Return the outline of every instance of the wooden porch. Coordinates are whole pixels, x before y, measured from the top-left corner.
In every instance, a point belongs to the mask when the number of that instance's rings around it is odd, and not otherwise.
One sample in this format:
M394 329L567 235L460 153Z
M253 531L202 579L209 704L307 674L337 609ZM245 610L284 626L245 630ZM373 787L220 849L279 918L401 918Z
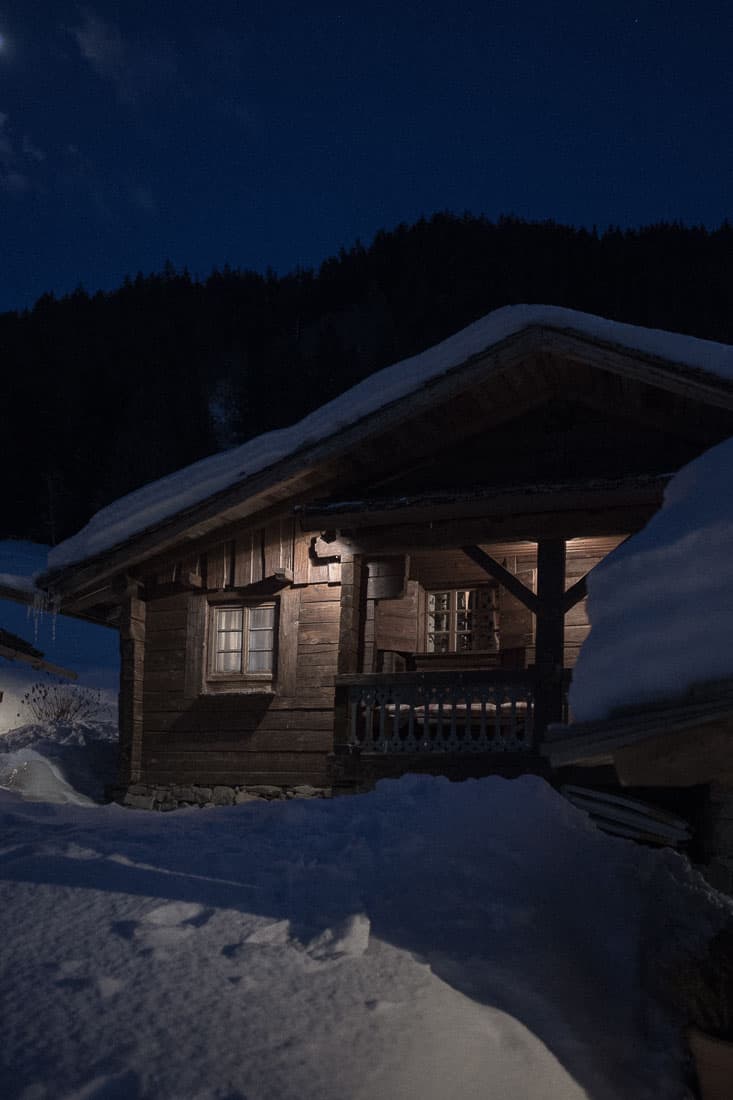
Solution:
M342 575L338 674L335 679L334 786L368 785L376 779L411 771L466 777L490 774L550 773L550 765L540 750L548 726L569 721L567 695L575 659L588 630L585 602L587 575L625 536L616 533L473 542L464 541L462 522L436 536L435 528L425 525L418 538L405 539L398 523L378 530L355 530L347 538L317 539L315 551L325 557L340 551Z
M526 753L538 751L540 730L536 721L536 702L544 689L537 672L534 668L518 670L465 670L453 672L444 670L348 676L337 676L335 747L341 752L386 754L427 753L433 754Z

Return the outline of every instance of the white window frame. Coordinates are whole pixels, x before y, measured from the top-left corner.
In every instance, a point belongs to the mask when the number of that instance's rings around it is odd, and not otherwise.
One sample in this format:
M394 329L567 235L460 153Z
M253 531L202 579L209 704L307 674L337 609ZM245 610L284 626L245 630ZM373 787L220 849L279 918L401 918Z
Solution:
M277 670L278 602L275 598L259 601L230 599L213 601L208 604L206 658L206 683L240 687L274 684ZM239 650L233 649L229 652L240 652L240 670L217 670L217 656L224 651L217 647L218 636L225 631L219 630L218 623L220 613L228 611L241 611L241 631L229 630L230 634L241 633L241 646ZM271 666L268 670L251 671L247 669L252 633L258 629L267 629L271 631L272 637L271 656ZM272 626L267 628L257 628L250 625L253 611L272 608Z
M462 653L493 652L499 648L498 640L496 596L495 585L475 585L452 588L447 586L428 590L426 594L424 629L424 653L446 654L458 656ZM489 644L479 647L474 645L469 649L460 649L457 640L466 633L476 634L480 632L475 624L470 631L458 629L458 617L462 610L458 608L458 597L460 593L485 593L489 594L489 607L485 609L476 608L470 611L477 623L479 611L489 615L489 624L483 629ZM446 610L438 612L430 612L430 598L439 595L449 595L449 606ZM448 634L448 649L444 651L429 648L430 642L430 634ZM441 614L447 616L449 629L442 631L430 630L432 614Z

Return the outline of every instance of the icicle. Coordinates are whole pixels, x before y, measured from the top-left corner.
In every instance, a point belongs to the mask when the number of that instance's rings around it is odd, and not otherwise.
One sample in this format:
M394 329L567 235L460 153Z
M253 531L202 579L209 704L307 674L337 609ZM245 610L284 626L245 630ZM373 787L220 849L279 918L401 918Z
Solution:
M48 598L46 592L39 590L34 591L32 603L28 606L27 613L28 618L32 615L33 619L34 637L34 644L38 643L39 628L42 614L47 610L48 602Z
M47 609L50 613L52 617L52 643L55 647L56 639L56 632L58 615L59 611L60 599L57 594L52 592L48 595L47 602Z

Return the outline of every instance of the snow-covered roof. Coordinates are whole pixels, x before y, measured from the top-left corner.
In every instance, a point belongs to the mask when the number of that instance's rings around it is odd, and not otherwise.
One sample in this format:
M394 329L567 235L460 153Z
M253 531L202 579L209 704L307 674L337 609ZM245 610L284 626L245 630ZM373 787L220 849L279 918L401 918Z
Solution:
M635 326L560 307L541 305L514 305L497 310L422 353L382 369L288 428L266 433L232 449L204 459L145 486L99 510L82 530L50 551L47 565L53 571L92 558L191 508L205 500L322 441L421 388L425 384L530 327L543 327L570 331L589 339L659 358L671 364L699 370L733 381L733 347L674 333Z
M10 540L0 541L0 599L10 599L21 603L30 604L41 594L35 584L35 578L41 574L46 566L48 547L44 545L22 540Z
M696 683L733 678L733 438L714 447L679 471L666 487L663 507L641 531L609 555L588 577L588 609L592 632L582 646L569 694L573 718L581 722L601 720L617 708L681 696Z

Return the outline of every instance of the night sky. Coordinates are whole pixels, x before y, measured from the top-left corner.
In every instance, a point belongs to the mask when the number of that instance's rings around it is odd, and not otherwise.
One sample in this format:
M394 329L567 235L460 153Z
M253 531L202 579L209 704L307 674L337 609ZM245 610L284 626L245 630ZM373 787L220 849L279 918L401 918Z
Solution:
M442 2L349 4L274 0L212 3L96 0L88 5L55 0L0 0L0 309L29 306L42 292L115 287L128 272L159 270L167 259L199 276L223 264L282 273L298 265L313 265L357 238L368 244L376 230L443 210L557 220L573 224L630 226L675 219L714 226L733 214L733 5L727 2L562 2Z

